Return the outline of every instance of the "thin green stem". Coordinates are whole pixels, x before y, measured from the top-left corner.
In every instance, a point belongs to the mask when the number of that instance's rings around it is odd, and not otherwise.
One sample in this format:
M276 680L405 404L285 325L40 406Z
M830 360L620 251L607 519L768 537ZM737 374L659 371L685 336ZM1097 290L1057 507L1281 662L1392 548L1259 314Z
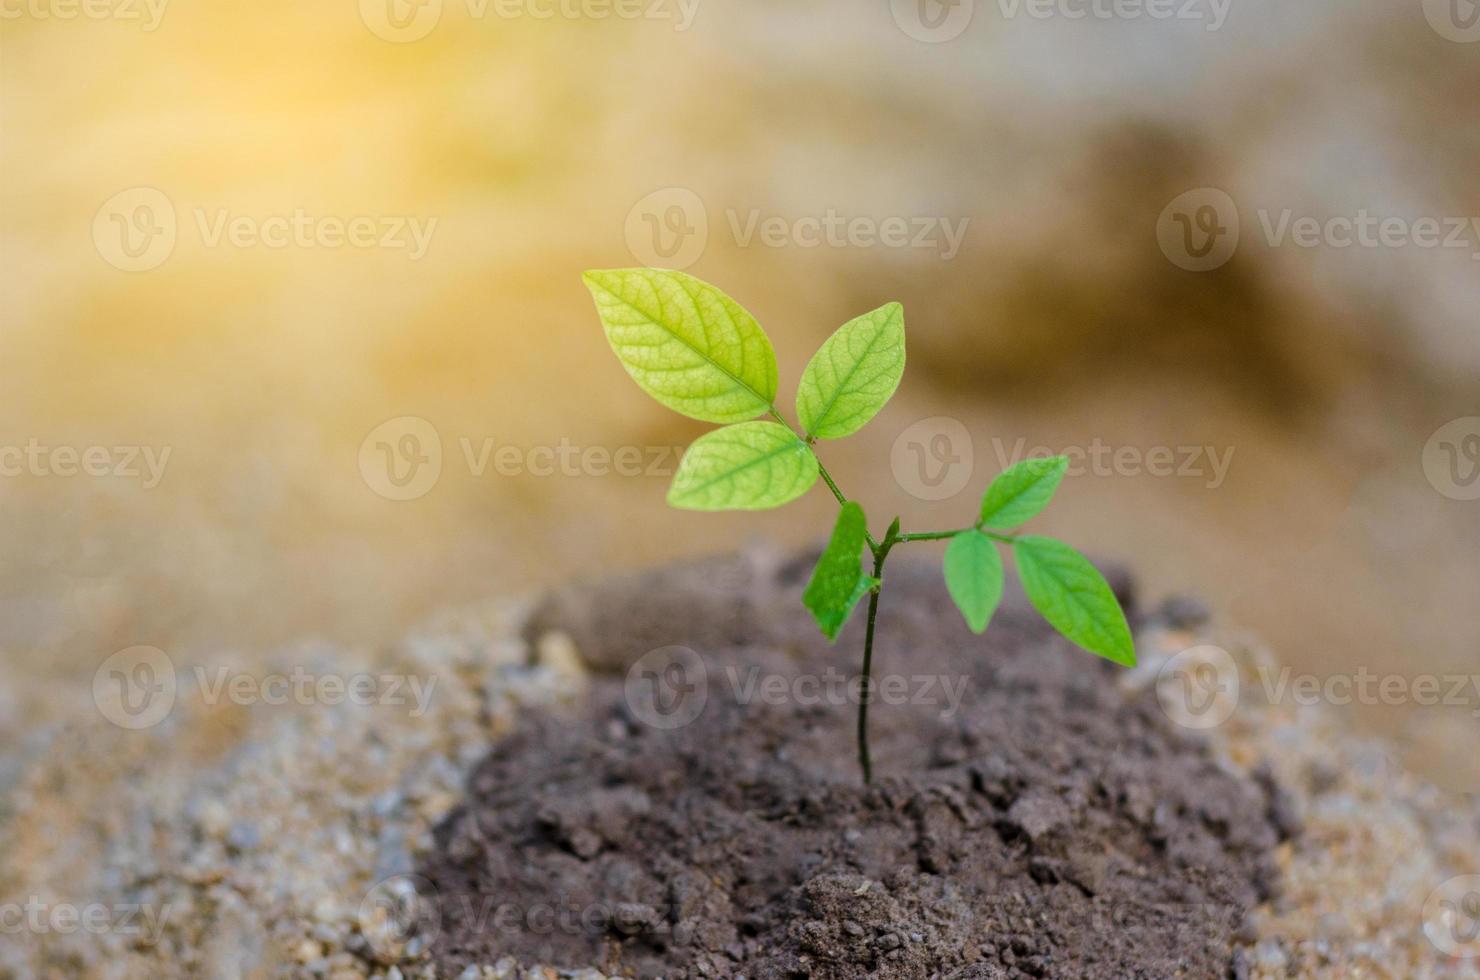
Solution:
M897 535L897 540L901 542L942 540L951 538L964 532L975 530L996 541L1010 544L1017 540L1016 536L1001 534L986 530L978 525L973 527L934 532L924 532L903 534Z
M969 529L957 529L953 530L934 532L924 532L903 534L899 536L899 540L906 542L913 541L927 541L947 539L953 537L958 534L963 530L971 530Z
M836 498L840 505L847 504L848 498L841 491L833 479L819 459L818 464L819 473ZM815 449L812 454L816 455Z
M849 500L842 492L818 456L814 447L815 438L809 436L802 436L773 406L769 408L769 415L779 423L787 427L798 439L802 440L817 461L819 473L841 507ZM871 552L877 554L879 547L879 543L866 528L865 537Z

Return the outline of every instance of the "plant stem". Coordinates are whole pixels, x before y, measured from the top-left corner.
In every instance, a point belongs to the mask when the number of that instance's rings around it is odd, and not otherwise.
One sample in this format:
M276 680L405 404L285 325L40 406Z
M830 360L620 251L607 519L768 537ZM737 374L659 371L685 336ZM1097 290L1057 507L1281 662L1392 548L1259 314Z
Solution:
M872 769L867 730L868 709L871 698L871 665L878 604L882 588L882 574L885 560L896 539L892 534L887 534L883 542L873 550L874 556L873 577L880 580L880 585L870 592L862 668L862 684L857 721L857 737L859 761L865 786L872 782Z
M826 468L822 463L814 448L815 438L811 436L802 436L773 406L769 408L770 416L793 432L798 439L802 440L817 461L819 473L841 507L849 500L842 492ZM880 544L873 538L872 534L865 529L865 537L871 551L877 552Z
M986 530L979 526L936 532L925 532L901 534L897 536L897 541L903 542L918 541L928 541L948 539L965 532L975 530L994 540L1004 543L1010 544L1017 540L1016 536L1001 534Z

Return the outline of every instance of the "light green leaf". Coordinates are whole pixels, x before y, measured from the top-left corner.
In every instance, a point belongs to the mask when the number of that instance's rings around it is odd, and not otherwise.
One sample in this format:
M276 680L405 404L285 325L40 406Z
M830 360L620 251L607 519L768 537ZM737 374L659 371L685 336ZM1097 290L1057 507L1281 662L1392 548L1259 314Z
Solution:
M991 528L1008 529L1015 528L1038 514L1048 505L1067 471L1069 460L1064 455L1045 458L1034 458L1021 461L1009 467L997 476L982 498L981 522Z
M1031 602L1052 626L1073 642L1090 651L1126 666L1136 666L1134 645L1125 615L1108 583L1089 561L1072 548L1056 540L1039 536L1024 536L1015 541L1014 552L1023 586Z
M777 392L777 363L770 340L748 312L717 288L684 273L670 270L642 268L585 272L583 278L594 299L609 343L632 378L655 400L689 417L720 424L749 420L771 409Z
M857 503L849 501L842 506L828 544L818 562L803 594L803 603L812 613L824 635L830 640L834 640L861 597L879 583L877 579L864 575L860 555L866 541L866 518L863 510Z
M686 451L666 497L671 506L696 510L758 510L780 506L800 496L816 481L819 471L817 460L807 445L785 426L771 421L752 421L724 427L699 437Z
M815 438L834 439L849 435L863 426L882 408L898 387L905 367L905 336L902 306L896 301L848 321L828 338L806 366L797 392L797 412L804 430Z
M1004 582L1003 564L994 542L976 530L965 530L953 537L946 548L943 565L947 589L972 631L979 634L985 630L1002 597Z

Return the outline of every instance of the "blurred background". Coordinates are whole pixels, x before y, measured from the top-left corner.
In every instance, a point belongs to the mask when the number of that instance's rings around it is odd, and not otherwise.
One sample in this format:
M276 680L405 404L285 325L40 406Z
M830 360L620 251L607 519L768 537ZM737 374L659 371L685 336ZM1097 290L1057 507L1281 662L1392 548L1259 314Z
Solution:
M443 606L757 540L808 541L826 529L834 506L823 492L765 515L702 515L668 510L663 495L681 447L707 428L663 410L632 385L605 343L579 271L640 264L680 267L721 286L758 317L778 348L785 410L806 357L845 319L892 299L905 303L910 361L900 393L869 428L823 449L826 464L880 525L897 512L908 530L958 526L994 473L1032 450L1072 452L1078 465L1040 527L1135 569L1147 599L1195 592L1223 618L1267 640L1296 675L1480 676L1480 218L1480 9L1469 0L1120 0L905 0L715 3L705 0L378 0L204 5L177 0L7 0L0 12L0 213L3 223L0 419L0 739L91 709L93 671L115 650L148 643L180 659L247 658L309 636L357 648L384 644ZM1404 695L1340 708L1359 729L1394 737L1416 770L1468 793L1480 789L1479 684L1437 705Z

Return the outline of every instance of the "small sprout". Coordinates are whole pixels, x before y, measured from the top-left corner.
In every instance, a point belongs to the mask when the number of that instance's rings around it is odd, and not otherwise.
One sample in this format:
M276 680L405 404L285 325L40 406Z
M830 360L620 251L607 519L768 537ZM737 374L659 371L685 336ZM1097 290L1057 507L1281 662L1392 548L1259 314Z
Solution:
M667 493L670 506L696 510L757 510L778 507L800 497L821 477L841 507L832 535L803 594L803 601L827 639L834 641L863 597L869 596L861 675L864 692L858 714L858 758L866 784L872 777L866 726L874 631L886 558L898 543L948 540L942 565L947 589L972 632L984 633L1002 597L1005 572L998 544L1011 548L1028 600L1058 632L1082 648L1125 666L1136 665L1133 640L1123 610L1107 582L1088 560L1066 544L1043 536L1009 534L1047 508L1067 471L1066 456L1028 459L1005 469L988 487L973 525L951 531L902 533L897 516L879 541L870 536L863 507L844 496L815 453L815 442L846 437L862 428L884 407L900 383L906 362L903 306L892 302L847 322L831 335L807 364L795 396L800 433L777 411L778 371L773 345L752 315L717 288L682 272L647 268L586 272L584 277L613 350L635 382L659 402L687 416L724 426L697 439L687 451ZM864 550L872 560L871 573L863 563Z

